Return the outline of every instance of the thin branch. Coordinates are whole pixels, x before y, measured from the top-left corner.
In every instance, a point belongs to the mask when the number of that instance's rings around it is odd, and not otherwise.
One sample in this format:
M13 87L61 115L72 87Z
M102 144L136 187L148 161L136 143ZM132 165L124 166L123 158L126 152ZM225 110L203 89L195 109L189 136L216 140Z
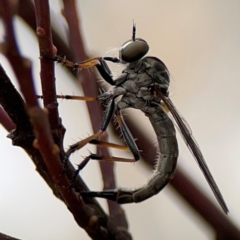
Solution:
M40 61L41 65L41 70L40 75L41 81L42 91L44 106L48 108L49 114L49 118L51 129L58 128L60 124L60 121L58 111L58 106L56 96L55 76L54 73L54 61L47 61L41 57ZM39 46L40 56L44 56L53 57L56 55L57 49L53 46L52 39L50 19L48 1L41 1L35 0L35 10L37 26L36 32L38 39Z
M73 54L73 60L76 62L87 58L84 48L81 26L80 21L78 17L78 13L76 11L76 4L75 0L63 0L64 5L63 14L68 24L69 30L69 44L71 47ZM119 204L108 200L108 203L110 218L117 226L127 229L128 226L124 211ZM95 96L99 95L98 87L95 82L96 82L96 78L93 74L89 75L86 71L82 71L79 79L82 85L85 96ZM102 173L102 177L104 185L104 189L112 189L116 188L114 172L114 164L110 163L100 162L100 168ZM87 104L93 129L95 133L99 130L102 122L103 116L103 112L98 102L88 102ZM109 157L110 155L108 149L99 147L98 148L97 152ZM107 141L107 137L106 133L102 140Z
M70 184L67 180L65 173L60 177L55 174L59 174L63 169L61 164L58 166L56 165L60 159L55 159L55 161L49 161L47 164L49 170L52 175L57 187L61 194L64 198L67 205L69 209L72 213L77 223L87 231L89 235L95 238L98 236L98 238L105 238L109 234L107 230L100 222L99 216L92 212L91 208L83 203L81 197L76 195L72 187L69 192L68 188ZM54 53L53 50L50 54L46 51L44 51L44 48L49 49L54 49L52 46L50 31L50 21L48 1L47 0L43 1L35 0L36 9L37 27L37 33L39 38L40 48L41 53L45 56L49 56L52 57ZM53 142L49 141L49 146L53 146L53 148L46 149L45 154L48 155L51 151L55 149L58 156L59 152ZM42 83L44 83L45 71L44 67L45 67L46 60L44 61L42 58L42 72L41 76L42 80ZM46 129L47 122L41 127L40 127L38 132L39 138L44 129L43 127L44 125ZM51 159L54 155L49 158L46 155L46 159ZM48 25L47 30L43 27ZM55 91L55 85L53 90ZM40 138L38 140L40 144ZM56 164L50 164L54 162ZM91 223L91 226L88 225ZM54 78L54 74L52 77ZM49 133L48 138L49 140Z
M5 234L1 233L0 234L0 240L19 240L21 239L14 238Z
M11 120L13 125L15 125L9 130L15 129L16 125L16 131L20 133L25 132L30 132L32 128L25 110L24 103L24 102L21 96L17 91L7 76L1 65L0 66L0 102L5 111L5 114L7 111L8 116ZM26 114L21 114L24 113Z
M11 117L11 121L13 121L16 129L12 130L8 136L8 137L12 139L13 145L20 146L26 150L26 151L32 159L36 166L37 170L51 188L56 196L61 198L58 192L56 191L54 182L52 180L49 176L46 166L38 150L34 149L32 145L34 138L32 127L30 123L29 118L25 109L25 104L19 93L17 91L6 74L1 65L0 68L0 103L3 107L7 114Z

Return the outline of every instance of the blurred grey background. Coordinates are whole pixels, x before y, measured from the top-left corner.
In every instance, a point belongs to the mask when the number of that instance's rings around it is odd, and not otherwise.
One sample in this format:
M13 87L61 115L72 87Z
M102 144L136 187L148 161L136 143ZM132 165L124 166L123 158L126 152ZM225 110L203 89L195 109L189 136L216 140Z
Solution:
M188 122L230 210L229 218L239 226L240 222L240 193L239 189L240 181L240 146L240 27L240 2L236 0L227 1L221 0L189 0L179 1L175 0L127 1L85 0L78 2L79 12L82 23L86 48L90 56L117 56L117 51L111 52L131 37L133 19L137 26L137 36L146 40L150 46L150 55L160 58L168 66L171 76L170 96L175 105ZM20 148L12 147L10 140L6 138L6 131L0 126L1 148L0 189L0 231L18 238L41 240L89 239L85 232L78 227L63 203L56 199L35 170L34 166L27 156ZM214 239L214 231L189 209L168 185L160 194L142 203L124 206L134 239ZM77 102L60 101L60 109L64 124L68 130L65 140L66 147L91 133L85 103ZM119 186L134 187L144 184L151 173L138 161L134 164L120 163L116 165ZM39 72L38 47L34 35L26 29L21 21L16 18L15 25L22 53L34 62L36 84L39 88ZM179 166L217 203L197 164L182 140L178 135L180 149ZM91 162L81 174L92 190L101 190L102 184L97 162ZM81 94L63 71L61 66L57 66L57 85L58 93L76 95ZM65 29L65 21L60 15L61 6L59 1L50 1L53 11L53 17L61 30ZM137 123L141 124L148 138L156 145L156 140L148 120L143 116L143 120L136 119ZM76 165L89 150L94 151L94 147L88 146L71 158ZM2 54L0 60L10 77L14 79L12 72ZM114 72L121 72L121 67L115 66ZM124 153L116 151L111 152L117 156ZM100 201L106 210L105 201ZM111 142L117 142L112 137ZM78 122L83 122L82 127Z

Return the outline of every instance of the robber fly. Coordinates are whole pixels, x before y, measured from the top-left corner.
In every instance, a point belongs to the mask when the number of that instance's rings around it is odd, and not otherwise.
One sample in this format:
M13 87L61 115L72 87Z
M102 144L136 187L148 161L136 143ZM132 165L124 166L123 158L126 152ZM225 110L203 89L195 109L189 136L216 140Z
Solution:
M104 80L114 87L97 97L107 105L101 128L98 132L78 143L72 146L68 152L68 156L74 151L80 148L89 142L99 137L106 129L113 116L115 116L122 132L123 137L135 159L109 158L105 158L103 155L91 154L79 165L78 172L85 166L90 159L113 161L118 161L133 162L140 159L140 153L132 135L122 117L122 111L127 108L133 108L141 110L149 119L153 127L158 140L159 150L159 157L153 174L150 178L146 185L134 190L118 189L97 192L91 191L81 193L82 197L98 197L112 200L122 204L143 201L160 192L174 176L179 153L175 130L173 123L166 112L166 108L170 111L180 130L180 132L202 171L215 196L225 213L227 213L228 209L218 188L209 170L202 154L183 120L178 113L170 98L168 89L170 81L169 72L165 64L159 59L155 57L145 56L149 49L147 42L140 38L136 38L136 27L134 23L132 33L132 38L123 44L119 51L119 58L105 57L100 57L94 58L78 63L74 63L58 56L54 58L55 61L60 62L69 67L81 69L93 67L95 66ZM107 61L124 64L125 68L117 78L113 79L113 76L107 64ZM115 99L121 95L120 101Z

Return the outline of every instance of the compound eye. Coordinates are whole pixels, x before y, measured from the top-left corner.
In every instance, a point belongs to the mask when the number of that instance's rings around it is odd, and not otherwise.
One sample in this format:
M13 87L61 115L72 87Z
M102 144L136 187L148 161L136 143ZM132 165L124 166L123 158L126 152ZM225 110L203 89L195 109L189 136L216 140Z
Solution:
M130 63L139 60L145 55L146 55L149 49L147 42L140 38L136 38L135 41L131 40L128 41L123 44L119 52L119 58L124 62Z

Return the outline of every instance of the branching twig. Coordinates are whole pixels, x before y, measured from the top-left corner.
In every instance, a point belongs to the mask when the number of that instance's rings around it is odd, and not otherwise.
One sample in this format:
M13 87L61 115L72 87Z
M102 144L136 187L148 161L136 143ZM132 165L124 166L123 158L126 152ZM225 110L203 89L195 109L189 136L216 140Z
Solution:
M89 198L88 207L84 204L78 194L72 189L68 192L69 180L74 172L73 167L69 162L66 167L66 175L60 174L62 170L62 162L64 153L62 143L64 133L64 129L60 124L56 105L54 80L53 64L42 59L43 95L45 95L44 103L48 110L49 116L37 105L31 73L31 63L26 59L22 58L18 51L12 26L12 17L9 10L8 1L4 0L1 3L0 9L5 9L1 13L6 28L7 36L5 44L0 47L9 60L20 83L21 89L27 104L27 111L31 117L31 120L35 130L35 135L33 133L32 126L26 113L23 100L17 97L17 90L12 86L8 85L11 80L5 81L7 78L4 70L0 75L0 83L5 87L0 86L0 90L8 87L8 97L5 92L0 92L3 97L0 104L6 103L4 109L11 119L12 124L8 119L6 125L9 130L13 128L13 122L17 128L10 135L14 142L20 144L26 144L25 149L32 157L37 169L54 192L56 196L65 201L70 210L79 224L86 229L90 236L97 239L106 239L109 237L115 237L115 239L130 239L129 234L116 228L107 217L95 200ZM239 231L214 205L203 193L186 178L178 168L177 172L174 179L171 184L177 191L208 223L212 225L217 233L219 239L223 239L227 237L233 239L239 239ZM77 19L74 5L74 1L65 1L64 15L68 21L70 34L70 44L74 49L77 54L73 56L73 52L69 50L60 37L53 31L54 42L61 54L66 55L74 61L87 59L81 39L81 34L77 32L77 36L72 34L79 28ZM46 19L43 19L44 14L48 14L48 9L46 9L46 2L41 1L44 6L38 6L37 11L39 15L37 34L40 39L40 51L45 55L51 56L56 52L51 42L51 37L49 19L49 15L45 15ZM138 142L139 148L148 153L146 157L146 162L152 166L156 152L151 143L146 142L145 137L141 135L141 132L133 122L128 120L128 125L135 138L138 138ZM34 30L36 29L35 20L33 16L33 6L30 0L19 0L19 13ZM81 79L86 96L96 96L98 93L97 88L89 84L95 84L95 80L93 76L87 76L83 74ZM75 188L78 192L87 187L79 176L76 181ZM98 131L101 120L101 111L98 109L100 118L92 118L94 131ZM127 224L124 218L124 214L120 213L121 221L116 218L113 218L115 223L126 228ZM113 178L113 168L108 162L104 171ZM109 207L112 216L117 213L120 208L116 204ZM105 186L107 188L115 186L114 182L104 179ZM94 105L90 105L90 115L95 117L96 111ZM6 112L0 111L0 119L6 119ZM12 102L8 100L14 95L19 100ZM75 13L75 19L70 18L69 13ZM32 144L35 136L36 140L34 145L37 149L33 148ZM47 69L51 72L50 76L46 76ZM48 94L45 90L51 88L51 93ZM15 108L18 101L20 103L19 108ZM50 80L49 85L45 81L49 78ZM48 122L48 116L50 120L50 125ZM44 27L44 20L47 25ZM40 3L36 0L36 5ZM29 11L26 7L30 7Z

